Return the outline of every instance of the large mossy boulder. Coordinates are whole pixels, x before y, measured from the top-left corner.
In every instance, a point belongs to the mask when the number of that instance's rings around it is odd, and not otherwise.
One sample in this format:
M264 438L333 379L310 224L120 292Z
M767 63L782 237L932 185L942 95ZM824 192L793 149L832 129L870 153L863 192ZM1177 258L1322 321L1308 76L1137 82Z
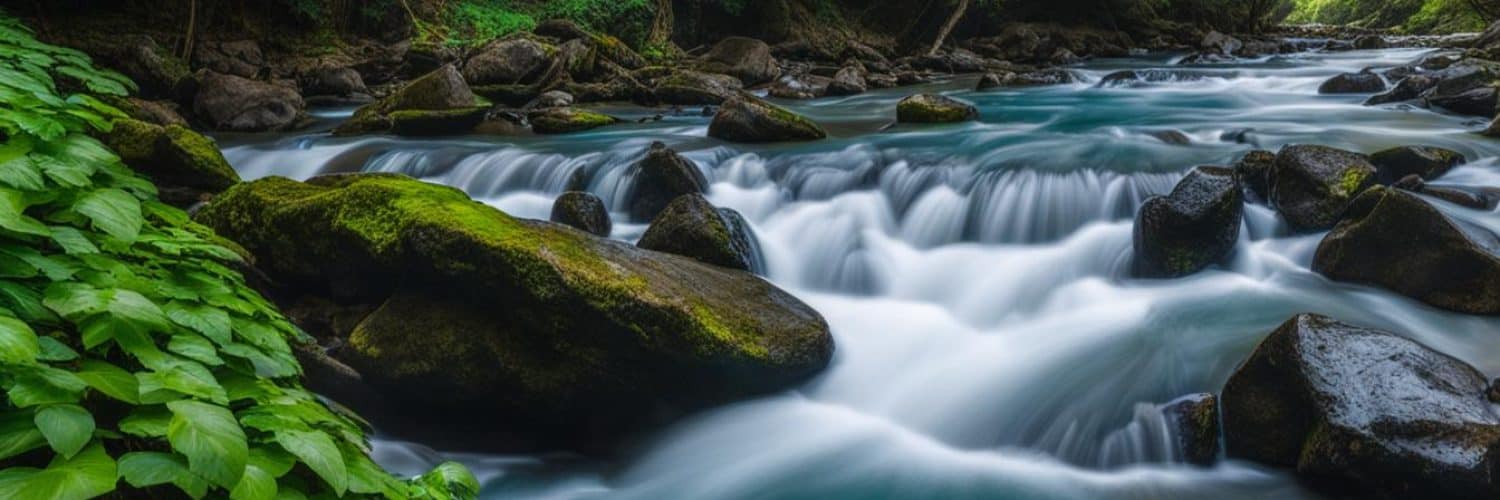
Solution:
M458 70L453 65L445 65L413 81L389 96L373 103L360 107L351 118L334 129L334 135L354 135L390 132L406 135L447 135L460 133L473 128L483 121L489 104L474 94Z
M179 125L163 126L132 119L115 120L110 132L102 135L101 140L118 154L127 165L150 178L159 187L162 200L179 205L187 205L200 200L204 195L218 193L241 181L239 176L224 158L216 144L210 139L186 127Z
M652 142L642 159L634 165L634 173L627 195L629 216L635 221L646 222L654 220L668 205L683 195L707 193L709 182L695 164L660 142Z
M285 130L294 127L304 117L305 103L297 89L236 76L202 70L196 76L198 88L193 100L192 110L198 119L214 130L242 132L257 132Z
M541 134L560 134L584 131L617 123L619 119L603 114L583 109L568 107L542 109L531 112L526 116L534 132Z
M555 201L550 212L549 220L561 224L567 225L597 236L608 237L612 231L612 222L607 208L601 199L591 193L580 191L568 191L559 196Z
M461 74L469 85L503 85L525 83L536 78L548 66L550 52L556 49L527 38L510 38L490 42L466 60Z
M1389 185L1409 175L1416 175L1426 180L1434 179L1443 175L1453 168L1466 162L1466 158L1461 153L1443 148L1427 146L1404 146L1383 150L1370 155L1369 160L1377 169L1378 181L1382 184Z
M1486 397L1487 379L1470 365L1394 334L1345 324L1323 316L1304 314L1290 319L1267 337L1227 381L1221 396L1227 456L1295 470L1301 478L1339 497L1430 498L1495 498L1500 495L1494 472L1500 468L1500 421Z
M745 93L738 93L723 104L711 121L708 132L709 136L733 142L753 143L820 140L827 136L826 131L812 120Z
M772 81L781 75L781 70L769 46L763 41L745 37L731 36L719 41L703 58L700 67L706 72L727 74L736 77L746 86L752 86Z
M558 224L514 218L470 198L459 190L392 175L358 174L315 178L305 183L273 177L232 187L200 212L197 219L251 251L268 275L305 293L342 293L380 305L356 327L338 354L390 403L386 410L373 412L377 424L388 411L420 422L416 428L468 438L473 429L515 433L541 446L592 446L706 406L786 389L822 370L829 361L834 347L826 322L806 304L753 275L586 234Z
M903 99L897 103L897 121L901 123L953 123L978 119L979 115L978 109L972 104L941 95L929 94L917 94Z
M1378 285L1438 307L1473 314L1500 314L1500 238L1486 229L1450 218L1420 198L1398 189L1376 187L1360 196L1351 206L1343 221L1326 236L1317 249L1311 268L1333 279Z
M1152 197L1143 203L1137 214L1133 234L1134 255L1133 266L1135 275L1150 278L1174 278L1194 273L1212 264L1223 261L1233 249L1238 238L1243 212L1243 192L1233 170L1217 167L1197 167L1175 186L1170 195Z
M1293 229L1302 231L1323 230L1332 227L1340 218L1351 201L1375 182L1376 170L1365 155L1319 145L1291 145L1283 148L1277 155L1276 163L1270 174L1270 200Z
M742 217L733 210L716 208L701 195L695 193L681 196L669 204L652 222L637 244L640 248L686 256L705 263L739 270L755 272L761 269L758 245Z

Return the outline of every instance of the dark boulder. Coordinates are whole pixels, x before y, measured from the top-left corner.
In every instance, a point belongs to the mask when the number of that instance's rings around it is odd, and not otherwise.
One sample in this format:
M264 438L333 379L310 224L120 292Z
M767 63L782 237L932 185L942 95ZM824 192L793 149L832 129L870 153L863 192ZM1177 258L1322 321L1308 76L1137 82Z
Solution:
M1369 160L1377 169L1377 180L1382 184L1389 184L1409 175L1415 174L1427 180L1435 179L1443 175L1453 168L1468 161L1461 153L1446 149L1428 146L1403 146L1384 150L1370 155Z
M1386 89L1386 83L1381 76L1372 72L1362 72L1358 73L1344 73L1336 76L1323 83L1317 91L1321 94L1381 93Z
M390 132L396 135L407 136L437 136L460 135L471 131L486 120L488 113L488 106L476 106L447 110L398 110L388 113L387 117L390 121Z
M1418 197L1397 189L1378 187L1370 190L1354 201L1345 217L1323 240L1316 251L1312 269L1333 279L1377 285L1441 308L1473 314L1500 314L1500 238L1487 230L1449 217Z
M1500 78L1500 65L1490 62L1465 59L1446 69L1434 72L1432 76L1440 81L1423 96L1424 103L1430 106L1435 106L1459 114L1488 117L1496 117L1496 88L1494 82Z
M1413 75L1402 79L1390 90L1370 97L1363 104L1368 105L1376 105L1408 101L1419 98L1424 93L1436 86L1439 81L1435 78L1427 75Z
M559 196L555 201L550 214L550 221L570 226L601 237L608 237L612 230L612 223L607 209L601 199L591 193L580 191L568 191Z
M296 89L235 76L204 70L197 74L198 89L193 101L193 113L210 128L223 131L252 132L276 131L292 128L304 115L305 103Z
M1221 396L1227 456L1295 470L1302 479L1339 497L1428 498L1494 498L1500 495L1493 473L1500 465L1500 422L1486 398L1487 381L1476 369L1458 360L1391 333L1353 326L1320 315L1303 314L1290 319L1269 335L1227 381Z
M1413 174L1402 178L1391 184L1392 188L1418 193L1457 205L1477 210L1492 211L1500 204L1500 187L1443 186L1427 184L1421 176Z
M555 18L542 21L533 28L533 32L537 35L553 38L563 42L575 39L588 38L590 34L571 20Z
M838 71L826 88L826 95L833 96L843 96L860 94L868 91L868 85L864 77L864 70L856 66L845 66Z
M1270 174L1270 202L1295 230L1306 231L1328 229L1338 222L1350 202L1364 190L1375 183L1376 169L1364 155L1318 145L1293 145L1285 147L1278 153L1276 163Z
M700 67L703 71L730 75L736 77L747 87L773 81L781 74L780 68L768 45L762 41L745 37L731 36L719 41L703 58Z
M1200 43L1200 48L1204 50L1224 56L1235 56L1243 46L1243 42L1238 38L1215 31L1212 31L1204 36Z
M1497 89L1491 86L1480 87L1456 93L1444 93L1440 91L1441 82L1425 100L1428 105L1438 107L1455 113L1472 116L1491 117L1496 117Z
M131 35L115 39L111 43L98 47L90 47L90 53L100 55L94 59L101 63L117 68L139 86L141 96L151 98L164 98L175 97L175 92L180 82L193 74L187 62L178 57L170 50L157 43L152 37L145 35Z
M654 218L637 245L641 248L689 257L704 263L745 271L756 271L758 257L755 251L754 237L737 213L729 209L717 209L700 194L694 193L681 196L674 200Z
M110 132L101 137L102 141L118 154L123 161L134 170L145 175L158 186L162 200L181 206L186 206L201 200L206 195L216 194L240 182L239 176L222 155L217 145L210 139L182 125L163 126L132 119L119 119L114 122Z
M812 99L826 95L829 86L832 82L832 78L809 74L786 74L777 79L768 90L768 94L772 97L787 99Z
M1275 153L1262 150L1255 150L1247 153L1232 166L1238 180L1248 193L1252 194L1261 201L1269 200L1269 180L1272 169L1275 167L1276 159Z
M526 38L514 38L495 41L485 45L478 53L470 57L464 64L462 76L469 85L490 85L528 83L528 77L535 78L548 64L549 48L536 41Z
M256 40L236 40L234 41L208 41L195 44L193 48L194 67L205 68L215 72L249 78L255 78L267 62Z
M700 194L707 191L708 181L695 164L660 142L654 142L649 147L643 159L636 163L634 177L627 196L629 213L633 221L653 221L672 201L686 194Z
M1181 131L1177 130L1152 130L1145 133L1165 144L1174 145L1190 145L1192 142L1191 138Z
M569 107L548 108L530 112L527 116L534 132L541 134L558 134L584 131L617 123L621 120L611 116L587 110Z
M979 110L972 104L945 96L933 94L916 94L903 99L897 103L897 121L901 123L952 123L979 119Z
M1143 203L1136 216L1133 237L1134 250L1133 269L1135 275L1146 278L1173 278L1189 275L1225 259L1233 249L1238 239L1243 210L1243 194L1232 170L1218 167L1197 167L1175 186L1170 195L1151 197Z
M393 131L399 133L415 133L419 135L435 135L427 131L438 128L441 134L460 133L465 126L472 127L483 121L485 112L489 107L488 103L476 96L453 65L446 65L413 81L387 97L359 108L350 119L333 130L334 135L353 135Z
M1383 37L1376 35L1365 35L1357 38L1353 41L1354 47L1359 50L1377 50L1386 48L1390 45Z
M828 134L818 124L802 116L748 94L739 93L725 102L713 117L708 130L708 136L734 142L750 143L817 140L825 138Z
M1163 405L1162 411L1176 438L1176 450L1182 461L1193 465L1208 466L1217 461L1219 450L1220 422L1217 396L1207 393L1201 393L1181 397Z
M721 74L714 74L683 70L678 71L658 80L654 89L654 96L664 104L685 105L720 105L742 88L741 82L736 78Z
M350 67L322 67L314 70L304 76L302 83L302 90L304 94L311 96L331 96L346 97L358 94L367 94L369 91L359 72Z
M982 91L1005 86L1005 79L1000 75L993 72L986 72L978 81L975 88L976 91ZM1013 75L1013 73L1006 73L1009 75Z
M1006 78L1003 86L1018 87L1057 85L1073 83L1078 81L1077 77L1071 72L1063 69L1054 68L1041 70L1015 73L1013 77Z

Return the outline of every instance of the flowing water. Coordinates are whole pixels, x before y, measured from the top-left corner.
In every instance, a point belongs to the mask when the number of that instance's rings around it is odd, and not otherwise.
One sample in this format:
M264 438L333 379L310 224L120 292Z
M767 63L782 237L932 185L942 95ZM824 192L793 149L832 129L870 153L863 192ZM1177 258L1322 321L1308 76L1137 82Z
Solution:
M833 138L815 143L745 146L705 138L708 120L694 110L655 121L557 137L366 138L336 139L320 133L274 139L223 138L227 156L246 178L351 171L397 172L457 187L516 216L545 218L556 195L571 187L591 190L617 211L616 238L634 240L645 226L624 221L624 192L633 174L629 167L652 141L663 141L697 163L712 184L710 201L738 210L750 221L763 249L769 279L799 296L826 316L838 344L834 361L823 375L787 393L705 411L651 437L624 458L606 463L568 455L504 456L445 454L389 438L376 443L379 460L398 471L417 472L447 457L462 460L480 475L486 498L1182 498L1307 497L1289 474L1231 460L1206 469L1178 463L1160 404L1194 392L1215 392L1263 336L1294 313L1311 312L1400 333L1473 364L1490 376L1500 375L1500 320L1444 312L1381 289L1331 282L1308 269L1322 234L1292 235L1265 206L1247 205L1240 241L1229 264L1174 281L1135 280L1127 277L1133 212L1146 197L1167 192L1194 164L1228 164L1246 151L1310 142L1368 152L1396 145L1425 144L1457 149L1474 161L1433 183L1500 186L1500 142L1469 133L1483 122L1406 106L1362 107L1363 96L1318 96L1315 88L1336 73L1409 62L1427 53L1420 49L1273 57L1227 65L1176 67L1166 57L1096 61L1073 69L1086 81L1057 87L973 92L974 78L786 105L827 125ZM945 93L980 105L982 121L948 126L891 126L896 100L916 91ZM1133 86L1098 87L1101 76L1122 68L1173 70ZM1500 215L1433 201L1452 215L1500 232ZM1167 129L1183 132L1192 144L1170 145L1155 137ZM660 110L623 107L609 110L627 118L649 117Z

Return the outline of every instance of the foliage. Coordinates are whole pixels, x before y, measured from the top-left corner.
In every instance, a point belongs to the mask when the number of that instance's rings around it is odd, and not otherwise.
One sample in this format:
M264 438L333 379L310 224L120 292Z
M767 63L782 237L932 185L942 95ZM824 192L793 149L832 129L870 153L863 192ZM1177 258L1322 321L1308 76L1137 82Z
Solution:
M1486 23L1486 6L1492 3L1500 5L1490 0L1295 0L1296 6L1287 21L1297 23L1347 24L1371 28L1394 28L1413 33L1468 31L1482 30Z
M551 19L566 19L592 31L608 32L619 37L633 46L639 46L651 21L654 6L650 0L460 0L447 5L445 24L452 29L447 38L450 45L477 45L498 37L532 29L539 22Z
M358 497L413 498L472 498L479 488L462 466L448 464L412 481L400 481L374 464L357 417L335 412L298 384L300 368L287 342L304 336L232 269L241 258L181 211L158 202L154 186L124 166L116 155L87 134L107 131L121 112L84 93L66 95L62 88L124 96L134 85L120 74L94 68L84 53L39 43L19 21L0 15L0 128L6 140L0 148L0 388L6 393L0 407L0 498L75 499L104 495L122 488L176 489L193 498L269 499L352 494Z

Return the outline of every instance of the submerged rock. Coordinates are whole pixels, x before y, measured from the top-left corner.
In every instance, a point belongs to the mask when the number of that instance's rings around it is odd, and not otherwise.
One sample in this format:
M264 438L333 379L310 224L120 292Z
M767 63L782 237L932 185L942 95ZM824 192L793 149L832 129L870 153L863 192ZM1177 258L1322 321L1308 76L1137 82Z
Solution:
M1356 73L1345 73L1338 75L1323 83L1317 91L1321 94L1377 93L1386 90L1386 83L1380 75L1367 71Z
M1237 179L1243 187L1261 201L1269 200L1269 180L1272 169L1275 167L1276 159L1275 153L1262 150L1255 150L1247 153L1232 166Z
M387 97L359 108L350 119L333 130L334 135L353 135L392 131L404 134L428 135L457 133L478 125L484 118L483 113L490 106L473 93L457 69L451 65L443 65L436 70L419 78Z
M261 267L280 282L307 290L356 290L381 306L357 325L339 356L389 403L383 411L366 412L377 419L410 419L415 430L459 436L473 444L475 430L513 433L544 447L602 445L627 433L667 421L702 407L786 389L825 368L834 349L826 322L805 303L752 275L585 234L556 224L513 218L450 188L398 176L365 174L321 177L304 183L273 177L235 186L198 213L199 220L254 252Z
M1351 201L1375 181L1376 169L1364 155L1318 145L1294 145L1285 147L1278 153L1276 163L1270 174L1270 201L1294 229L1304 231L1328 229L1337 223Z
M601 199L589 192L575 191L568 191L559 196L555 201L550 214L550 221L570 226L601 237L608 237L612 230L612 223L607 209Z
M1170 195L1151 197L1143 203L1136 216L1133 238L1134 249L1133 270L1137 276L1149 278L1174 278L1191 274L1226 258L1233 249L1238 238L1243 209L1243 194L1232 170L1218 167L1197 167L1175 186Z
M559 134L583 131L618 123L619 119L603 114L581 109L569 107L548 108L535 111L527 115L528 119L534 132L542 134Z
M1304 314L1288 320L1266 338L1230 378L1221 394L1227 456L1293 469L1305 480L1339 496L1406 498L1493 498L1500 494L1493 472L1500 464L1500 421L1484 395L1488 384L1482 375L1469 365L1394 334L1345 324L1323 316Z
M645 222L654 220L670 203L681 196L706 192L709 184L703 173L691 161L684 158L661 142L652 142L644 157L635 166L634 178L627 196L630 217L634 220Z
M1378 179L1381 184L1389 184L1409 175L1416 175L1428 180L1442 176L1454 167L1466 162L1466 158L1460 153L1447 149L1428 146L1403 146L1384 150L1370 155L1369 160L1377 169Z
M652 222L637 244L641 248L680 255L713 265L752 272L758 270L756 263L758 259L754 237L743 222L738 213L730 209L717 209L700 194L694 193L681 196L671 202Z
M162 126L131 119L115 120L110 132L103 135L102 141L118 154L123 161L134 170L146 175L160 188L162 200L179 205L187 205L199 201L206 194L218 193L239 182L240 178L222 155L217 145L210 139L186 127L179 125Z
M952 123L979 119L979 111L974 105L949 97L933 94L917 94L903 99L897 103L897 121L901 123Z
M781 75L781 70L768 45L760 40L745 37L731 36L721 40L704 56L700 68L711 73L720 73L737 77L745 86L751 86L772 81Z
M748 94L739 93L725 102L714 116L708 131L709 136L729 141L746 143L817 140L825 138L828 134L818 124L802 116Z
M225 131L256 132L284 130L293 127L303 116L305 104L297 90L290 88L231 75L204 70L197 74L198 89L193 101L193 113L212 129Z
M1485 229L1450 218L1416 196L1396 189L1376 187L1356 199L1344 220L1321 242L1314 257L1312 269L1333 279L1377 285L1441 308L1473 314L1500 314L1500 238Z

